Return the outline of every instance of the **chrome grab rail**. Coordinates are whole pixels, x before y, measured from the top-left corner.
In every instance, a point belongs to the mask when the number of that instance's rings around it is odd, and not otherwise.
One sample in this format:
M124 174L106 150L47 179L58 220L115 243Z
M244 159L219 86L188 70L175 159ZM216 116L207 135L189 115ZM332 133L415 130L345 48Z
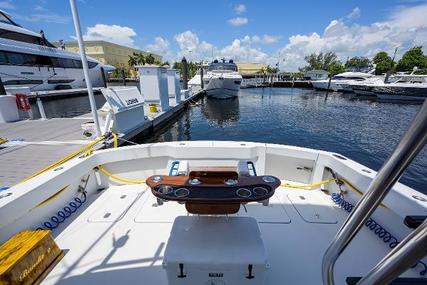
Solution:
M427 99L423 105L399 143L391 155L378 172L370 184L368 189L361 198L343 224L339 230L323 256L322 265L322 280L324 285L334 285L334 266L337 259L366 221L380 204L389 191L401 176L411 162L427 142ZM399 271L394 271L390 278L396 279L398 273L409 268L412 264L407 266L406 262ZM371 284L387 284L385 283L368 283ZM378 273L373 276L382 276Z

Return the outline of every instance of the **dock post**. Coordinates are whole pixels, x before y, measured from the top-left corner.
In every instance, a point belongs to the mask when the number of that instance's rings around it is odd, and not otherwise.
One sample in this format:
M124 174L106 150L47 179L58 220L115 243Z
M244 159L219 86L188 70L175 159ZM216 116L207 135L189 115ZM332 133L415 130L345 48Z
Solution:
M203 70L202 66L200 67L200 71L201 85L201 89L204 89L203 74L204 73Z
M182 62L182 75L183 85L183 89L186 90L188 89L188 65L187 61L185 57L183 57Z
M101 136L101 132L99 120L97 112L96 103L89 74L88 62L87 59L84 46L83 41L77 7L75 0L69 0L72 12L72 15L79 48L86 84L87 89L93 118L97 137Z
M41 117L43 120L47 119L44 108L43 104L40 98L40 96L39 98L37 93L36 101Z
M125 71L123 68L121 71L122 78L122 82L125 87L126 85L126 78Z
M0 76L0 95L6 95L6 91L4 87L3 83Z

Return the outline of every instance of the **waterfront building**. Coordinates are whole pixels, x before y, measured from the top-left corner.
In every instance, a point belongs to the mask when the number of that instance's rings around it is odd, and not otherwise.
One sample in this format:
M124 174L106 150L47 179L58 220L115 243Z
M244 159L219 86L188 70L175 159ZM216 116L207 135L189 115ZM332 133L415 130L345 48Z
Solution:
M150 52L144 51L137 49L101 40L91 40L89 41L84 41L86 51L87 55L97 59L102 62L116 67L117 68L122 68L126 70L131 73L133 77L136 77L136 70L128 65L129 55L132 55L134 53L141 53L145 55L151 54ZM65 49L71 51L75 52L79 52L79 49L77 41L70 41L64 43ZM161 61L162 57L159 55L151 53L157 60ZM59 46L59 41L54 45Z
M238 67L238 72L242 75L247 75L258 74L262 73L267 70L267 66L266 64L256 63L236 63Z

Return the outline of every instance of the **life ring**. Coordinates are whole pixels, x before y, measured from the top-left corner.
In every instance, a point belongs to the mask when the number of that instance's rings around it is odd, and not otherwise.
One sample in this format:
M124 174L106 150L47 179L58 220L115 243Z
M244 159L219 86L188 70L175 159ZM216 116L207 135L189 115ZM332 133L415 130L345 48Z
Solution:
M31 108L28 97L26 94L15 94L16 98L17 108L23 111L29 111Z

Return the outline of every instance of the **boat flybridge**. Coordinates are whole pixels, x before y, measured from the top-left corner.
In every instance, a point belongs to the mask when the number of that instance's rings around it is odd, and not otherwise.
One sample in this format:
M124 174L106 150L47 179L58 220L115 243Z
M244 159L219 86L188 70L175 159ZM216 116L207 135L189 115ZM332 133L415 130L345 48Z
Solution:
M308 284L390 284L426 284L427 222L427 196L396 181L427 141L427 101L396 149L378 173L338 153L283 145L246 142L212 141L190 141L155 143L91 151L86 147L72 159L60 164L54 164L36 175L0 193L0 241L5 242L0 248L0 280L8 284L40 282L46 284Z
M224 58L221 61L215 60L207 67L207 72L203 79L204 84L204 88L208 97L219 99L225 99L234 98L238 96L238 92L242 81L242 76L238 72L238 68L232 59L227 62Z
M21 86L29 87L31 91L78 88L82 88L86 87L82 68L82 62L78 54L57 48L46 39L43 35L31 31L22 27L12 20L10 15L0 9L0 66L1 80L6 87L11 86ZM89 74L93 87L103 87L104 85L107 73L113 71L114 67L100 62L93 58L88 58Z

